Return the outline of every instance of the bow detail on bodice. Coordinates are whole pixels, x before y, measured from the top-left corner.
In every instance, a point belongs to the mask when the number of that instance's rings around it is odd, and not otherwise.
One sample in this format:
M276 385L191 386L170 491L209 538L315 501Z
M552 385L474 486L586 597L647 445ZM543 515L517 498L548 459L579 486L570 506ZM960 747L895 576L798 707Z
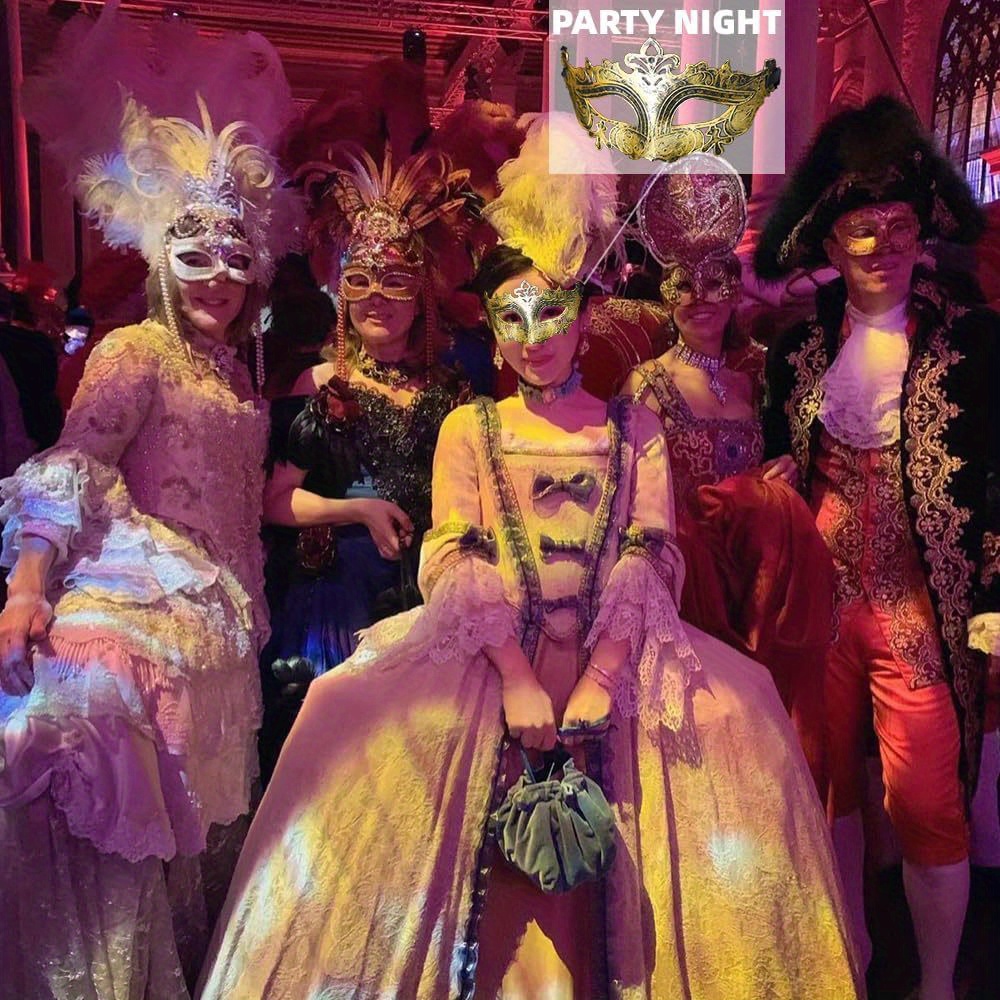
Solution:
M582 504L588 500L596 485L596 478L591 472L581 471L568 478L557 477L547 473L538 473L534 480L532 488L532 499L536 501L560 492L566 492L574 500Z
M477 551L492 562L496 562L498 555L498 548L495 534L492 528L484 529L477 525L470 525L467 529L458 539L459 548L466 551L471 550Z
M554 539L547 535L541 534L539 540L539 547L543 560L558 555L584 553L586 549L586 539Z

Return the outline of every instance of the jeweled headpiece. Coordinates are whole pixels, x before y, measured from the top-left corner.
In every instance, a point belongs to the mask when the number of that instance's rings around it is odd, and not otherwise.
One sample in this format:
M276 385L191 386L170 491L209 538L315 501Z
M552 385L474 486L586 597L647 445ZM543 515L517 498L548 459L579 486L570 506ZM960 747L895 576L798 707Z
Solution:
M89 160L75 184L84 209L99 225L109 246L137 248L154 269L176 243L185 248L190 241L232 263L234 246L250 261L239 260L240 267L232 268L247 279L269 284L277 259L292 245L297 235L293 223L299 200L296 194L277 185L277 165L254 128L247 122L232 122L216 133L204 102L199 99L200 125L178 118L156 118L132 99L126 99L122 120L119 151Z
M700 61L677 73L680 62L678 55L664 52L655 38L648 38L638 51L624 56L625 68L607 58L595 67L586 59L583 68L570 65L567 47L561 47L562 73L578 120L599 147L610 146L630 158L673 161L697 151L719 153L737 137L748 131L765 100L779 85L781 72L774 60L767 60L760 72L753 74L733 70L729 62L714 68ZM694 98L725 106L727 110L706 122L680 126L672 122L679 106ZM595 109L591 100L609 95L622 97L634 110L634 124L610 119Z
M436 151L411 156L394 172L391 150L387 147L381 168L362 147L344 143L328 146L326 161L309 161L296 171L296 179L301 180L314 206L310 235L315 242L333 242L341 252L341 266L351 263L374 267L383 265L387 259L418 269L424 265L425 250L420 231L436 219L466 204L465 186L469 171L453 169L448 158Z
M676 304L685 290L699 298L712 297L725 300L734 297L740 289L741 265L734 252L745 230L747 219L746 200L742 181L735 169L723 159L706 153L694 153L669 165L648 182L638 212L639 230L643 243L665 269L661 293L667 304Z
M339 286L342 299L353 302L377 294L396 299L413 299L427 284L427 251L422 233L431 223L466 206L470 195L466 188L468 170L454 170L449 159L439 152L425 152L410 157L394 172L391 149L387 144L381 168L368 152L356 145L341 143L328 146L326 160L307 162L296 173L315 207L309 235L315 243L332 243L339 251ZM426 346L428 366L432 363L436 328L434 295L427 294L424 303L427 326ZM337 344L339 373L346 375L346 308L338 309Z

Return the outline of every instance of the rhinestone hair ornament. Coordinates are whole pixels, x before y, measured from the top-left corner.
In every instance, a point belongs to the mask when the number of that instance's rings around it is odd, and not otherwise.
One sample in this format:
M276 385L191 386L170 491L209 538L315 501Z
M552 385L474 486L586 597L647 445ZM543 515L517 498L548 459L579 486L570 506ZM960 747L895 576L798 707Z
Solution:
M647 183L637 213L640 239L665 270L661 293L665 302L675 306L686 292L699 298L730 299L739 293L741 285L741 266L733 251L742 237L747 221L746 201L742 180L734 168L720 157L705 153L695 153L668 165Z
M692 64L679 73L679 56L665 52L655 38L648 38L637 52L628 53L624 58L625 68L608 58L595 66L587 60L582 68L570 64L567 47L561 47L562 74L578 121L599 147L610 146L629 158L671 162L694 152L719 152L750 128L758 110L779 85L781 72L774 60L767 60L759 73L751 74L734 70L727 61L720 67L710 67L704 62ZM678 108L687 101L697 99L725 106L724 111L708 121L686 125L672 124ZM609 96L618 96L634 109L636 121L632 124L606 117L593 107L592 100Z

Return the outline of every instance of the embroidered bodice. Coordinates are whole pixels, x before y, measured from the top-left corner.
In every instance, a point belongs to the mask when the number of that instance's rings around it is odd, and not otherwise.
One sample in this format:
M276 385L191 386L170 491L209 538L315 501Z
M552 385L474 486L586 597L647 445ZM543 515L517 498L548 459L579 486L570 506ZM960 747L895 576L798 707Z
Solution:
M656 402L656 411L663 423L678 510L686 509L691 495L701 485L711 484L759 465L763 455L763 437L759 420L753 419L705 418L696 416L664 366L658 360L637 369L643 380L642 393L651 392Z
M539 579L544 606L543 630L554 639L576 634L578 595L586 570L593 571L596 560L591 535L608 468L609 442L606 434L597 439L587 434L567 434L556 444L526 440L503 429L499 441L516 500L521 512Z
M252 599L262 594L262 560L259 542L267 426L266 405L256 400L245 366L234 361L221 379L212 369L212 343L196 341L190 351L166 327L149 320L108 334L94 350L57 444L21 473L39 479L34 491L40 499L48 493L51 518L44 517L43 507L35 505L36 529L55 543L63 555L68 547L86 548L90 524L62 525L56 506L67 489L76 494L85 486L92 518L115 504L106 498L112 474L119 473L136 512L153 517L195 543L212 558L232 571Z
M408 407L397 406L387 395L365 386L333 378L312 397L295 397L283 405L272 434L272 457L280 461L289 461L306 471L305 488L327 497L343 497L351 486L369 474L379 497L396 503L409 514L418 532L425 530L430 523L432 461L440 425L455 404L460 389L455 379L436 382L417 393ZM298 399L301 409L289 422ZM286 434L280 423L291 422Z

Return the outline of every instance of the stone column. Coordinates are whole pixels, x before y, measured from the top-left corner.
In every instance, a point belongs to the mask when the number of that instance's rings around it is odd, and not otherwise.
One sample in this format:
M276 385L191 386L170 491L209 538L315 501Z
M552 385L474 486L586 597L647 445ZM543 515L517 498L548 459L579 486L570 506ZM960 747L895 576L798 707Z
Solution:
M784 32L784 62L781 85L784 92L784 117L759 113L754 125L754 167L763 163L767 152L777 142L784 142L786 174L791 172L812 135L814 124L818 27L818 3L797 1L785 4L785 15L777 22ZM760 173L754 170L747 231L740 249L741 255L752 250L775 197L785 182L785 175ZM758 70L772 48L767 41L768 36L761 35L758 42ZM761 0L760 9L773 8L773 0Z
M680 61L681 72L691 64L703 61L715 66L716 50L713 34L684 34L681 38ZM706 116L702 114L705 102L697 101L687 101L678 108L675 121L676 124L691 124L706 120ZM700 11L707 7L705 0L684 0L684 11Z
M31 256L29 177L26 124L21 111L21 88L23 81L19 0L7 0L5 5L6 17L5 21L9 72L10 102L10 117L9 124L12 150L14 195L13 202L15 245L6 249L16 253L16 261L19 266L27 262Z

